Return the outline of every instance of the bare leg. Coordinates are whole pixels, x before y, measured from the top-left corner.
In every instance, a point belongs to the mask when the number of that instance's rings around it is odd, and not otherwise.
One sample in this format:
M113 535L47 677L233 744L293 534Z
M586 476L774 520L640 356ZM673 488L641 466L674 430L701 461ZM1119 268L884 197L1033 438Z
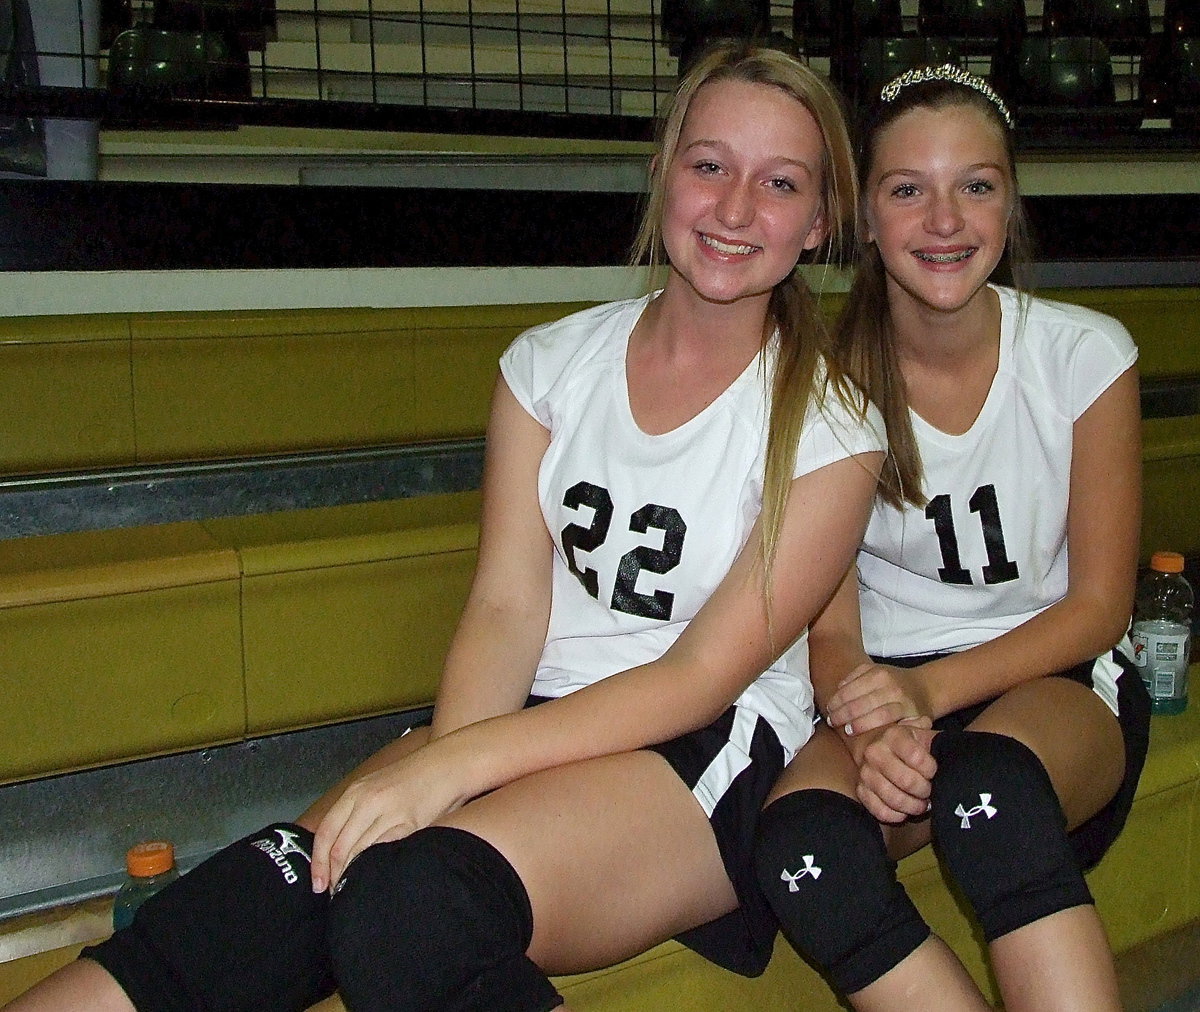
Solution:
M92 960L82 959L69 964L52 974L29 991L4 1006L4 1012L40 1012L45 1009L60 1012L135 1012L134 1007L116 981L102 968Z
M985 711L971 728L1012 735L1032 749L1046 767L1072 829L1098 811L1114 795L1124 771L1124 748L1117 721L1098 696L1080 684L1058 678L1044 678L1015 687ZM992 963L1008 1012L1047 1010L1102 1012L1121 1008L1112 953L1103 925L1093 905L1066 909L1002 936L991 945ZM1063 734L1063 714L1070 714L1070 734Z
M1007 1012L1031 1012L1037 1010L1084 1012L1119 1011L1122 1007L1109 943L1102 923L1094 907L1087 905L1060 911L997 939L989 949Z
M133 1012L134 1007L114 978L96 962L81 958L61 968L4 1007L3 1012ZM418 728L383 747L327 792L303 813L297 821L313 831L324 814L352 780L413 751L428 740L429 728Z
M854 800L858 778L858 770L840 738L825 724L820 724L813 735L781 775L768 798L769 803L789 793L804 789L825 789L839 792ZM881 826L890 858L897 861L930 843L930 828L927 820Z
M534 932L528 955L549 974L572 973L609 965L640 952L684 930L720 916L736 907L736 897L724 870L713 833L702 808L661 756L644 751L610 756L543 771L506 786L463 807L440 821L488 839L513 864L527 889L534 914Z
M894 1012L898 1009L920 1009L924 1012L966 1012L970 1010L988 1010L992 1008L954 953L936 935L932 935L902 961L872 984L848 997L856 1012Z
M1024 743L1035 753L1046 768L1067 818L1068 826L1073 829L1099 811L1114 795L1124 774L1124 745L1116 718L1099 697L1087 687L1064 678L1046 677L1018 685L988 707L969 728L1006 734Z
M826 724L820 723L807 742L784 770L768 798L767 804L787 794L804 789L825 789L839 792L853 799L858 779L858 771L851 756L838 737Z

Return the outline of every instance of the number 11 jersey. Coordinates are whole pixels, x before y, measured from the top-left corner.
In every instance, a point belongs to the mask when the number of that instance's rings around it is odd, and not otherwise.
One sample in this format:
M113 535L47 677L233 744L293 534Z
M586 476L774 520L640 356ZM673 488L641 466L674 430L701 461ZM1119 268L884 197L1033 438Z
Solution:
M1002 313L998 369L979 415L964 434L950 436L910 413L923 464L926 507L897 510L877 501L858 562L864 646L872 656L897 657L959 651L986 642L1017 626L1061 599L1066 594L1068 571L1067 518L1074 421L1137 359L1137 348L1125 327L1110 317L1082 307L1017 296L1011 289L997 287Z

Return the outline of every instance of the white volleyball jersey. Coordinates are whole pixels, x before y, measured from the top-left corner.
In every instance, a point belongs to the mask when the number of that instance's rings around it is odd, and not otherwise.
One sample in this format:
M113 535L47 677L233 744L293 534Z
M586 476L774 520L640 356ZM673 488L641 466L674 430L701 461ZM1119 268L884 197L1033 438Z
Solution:
M629 405L625 366L629 335L652 296L599 306L523 333L501 357L502 375L519 402L550 432L550 444L540 466L539 494L543 515L554 542L552 606L547 639L531 691L557 698L609 675L650 661L665 653L726 574L760 513L768 411L762 352L723 393L691 420L666 434L648 435L637 427ZM736 701L767 720L790 756L810 735L814 700L808 675L806 635L802 637ZM886 447L881 418L872 405L864 422L830 396L822 409L811 408L800 439L795 477L849 456Z
M864 645L873 656L896 657L959 651L984 643L1030 619L1066 595L1068 574L1067 514L1074 422L1137 358L1137 348L1122 323L1086 308L1038 299L1020 300L1012 289L997 288L1002 312L999 367L982 409L967 433L949 436L910 412L923 466L927 507L898 510L877 502L858 561ZM1104 657L1097 690L1115 712L1117 665Z

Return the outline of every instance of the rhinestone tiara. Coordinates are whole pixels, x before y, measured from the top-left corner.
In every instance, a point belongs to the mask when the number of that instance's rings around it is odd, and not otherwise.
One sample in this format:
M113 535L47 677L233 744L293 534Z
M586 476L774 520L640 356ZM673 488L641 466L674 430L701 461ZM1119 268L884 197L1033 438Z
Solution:
M994 104L1010 129L1014 128L1015 121L1007 106L986 80L955 65L947 63L936 67L921 67L908 70L900 74L885 85L880 92L880 100L888 104L896 99L903 88L932 81L947 81L973 89L982 95Z

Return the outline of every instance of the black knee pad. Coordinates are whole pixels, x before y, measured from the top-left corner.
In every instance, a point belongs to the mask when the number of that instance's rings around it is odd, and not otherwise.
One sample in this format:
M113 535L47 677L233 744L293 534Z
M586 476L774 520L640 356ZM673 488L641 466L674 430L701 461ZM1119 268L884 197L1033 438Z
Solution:
M341 996L350 1012L543 1012L563 1003L545 975L526 955L534 926L526 888L508 861L490 844L469 832L447 827L430 827L396 842L376 844L355 857L334 892L329 917L329 948Z
M938 766L931 793L933 842L955 881L972 906L988 942L1060 910L1093 902L1067 835L1065 817L1049 777L1037 756L1024 744L1011 737L988 732L948 731L936 735L931 749Z
M827 974L839 992L850 995L869 985L914 951L931 933L896 878L895 864L888 858L881 829L875 819L857 802L837 792L817 789L790 793L767 807L759 820L755 858L758 880L793 947Z
M99 962L120 984L139 1012L298 1012L333 993L334 985L325 946L328 897L312 893L310 871L313 834L299 826L280 822L251 835L214 855L139 906L131 926L80 954Z

